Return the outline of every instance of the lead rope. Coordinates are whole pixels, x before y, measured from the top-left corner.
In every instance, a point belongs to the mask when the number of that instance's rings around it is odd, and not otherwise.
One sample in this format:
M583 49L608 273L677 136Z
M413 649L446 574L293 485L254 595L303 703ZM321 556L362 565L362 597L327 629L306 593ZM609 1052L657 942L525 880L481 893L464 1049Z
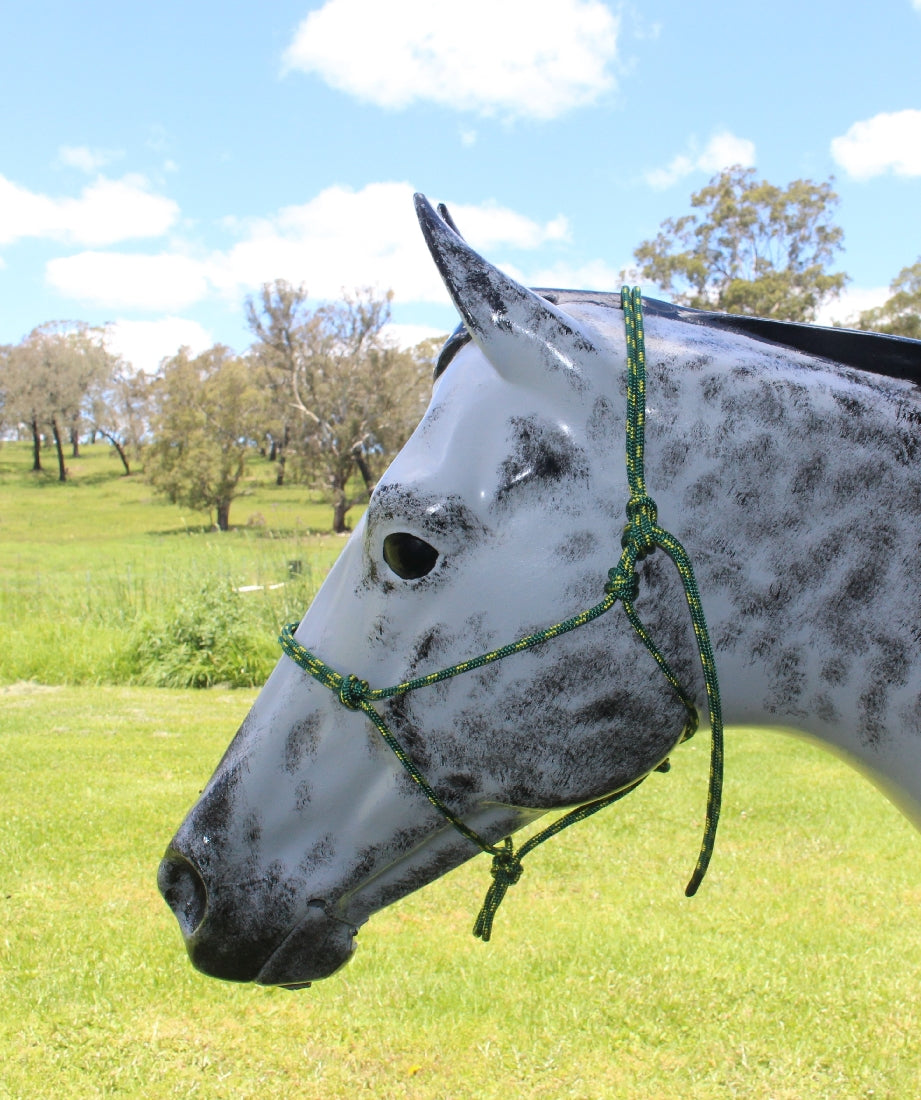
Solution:
M296 641L294 634L298 624L285 625L278 639L284 652L310 675L336 694L342 706L364 712L429 802L461 835L492 857L492 881L474 926L474 935L485 941L490 940L493 918L509 887L521 879L522 861L533 849L567 827L620 800L647 778L642 776L627 787L570 811L525 842L516 852L510 836L497 845L490 844L448 808L426 780L372 704L422 688L484 666L586 625L621 601L630 622L686 708L688 716L681 742L694 734L698 720L696 708L644 628L634 606L640 582L634 566L658 545L672 558L682 580L696 636L706 686L712 733L711 756L705 829L699 857L685 894L692 897L701 883L711 857L720 809L723 762L722 718L716 670L700 598L690 561L679 541L657 525L656 506L644 489L645 355L640 288L622 288L627 340L627 468L630 496L627 506L628 523L622 537L622 554L617 566L609 570L604 597L598 604L548 628L448 668L386 688L374 688L354 675L342 675ZM655 770L667 770L667 760Z

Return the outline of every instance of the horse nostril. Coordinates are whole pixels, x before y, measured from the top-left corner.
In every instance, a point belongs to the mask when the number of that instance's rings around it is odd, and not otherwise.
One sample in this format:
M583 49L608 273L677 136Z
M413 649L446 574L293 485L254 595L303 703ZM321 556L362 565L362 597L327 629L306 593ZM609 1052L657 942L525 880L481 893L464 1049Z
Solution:
M175 916L185 937L191 936L201 923L204 918L207 907L207 892L203 881L196 867L188 859L174 851L169 851L160 863L158 873L158 884L159 890Z

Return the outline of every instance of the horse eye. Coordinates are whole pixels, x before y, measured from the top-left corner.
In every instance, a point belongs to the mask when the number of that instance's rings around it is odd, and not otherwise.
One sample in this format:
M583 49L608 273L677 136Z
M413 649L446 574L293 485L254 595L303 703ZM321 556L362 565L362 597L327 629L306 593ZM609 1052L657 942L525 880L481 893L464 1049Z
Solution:
M434 567L438 557L438 551L427 542L411 534L405 532L391 533L384 539L383 550L384 559L391 570L403 579L412 580L426 576Z

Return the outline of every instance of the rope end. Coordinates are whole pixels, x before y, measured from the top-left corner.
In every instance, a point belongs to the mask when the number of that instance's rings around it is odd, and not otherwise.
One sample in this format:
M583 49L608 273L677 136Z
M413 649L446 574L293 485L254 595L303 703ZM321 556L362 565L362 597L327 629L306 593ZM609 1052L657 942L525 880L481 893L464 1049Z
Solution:
M515 854L510 837L505 837L502 849L491 849L493 856L491 869L492 881L474 925L472 934L484 942L489 942L491 935L493 919L509 887L518 882L523 871L520 854Z

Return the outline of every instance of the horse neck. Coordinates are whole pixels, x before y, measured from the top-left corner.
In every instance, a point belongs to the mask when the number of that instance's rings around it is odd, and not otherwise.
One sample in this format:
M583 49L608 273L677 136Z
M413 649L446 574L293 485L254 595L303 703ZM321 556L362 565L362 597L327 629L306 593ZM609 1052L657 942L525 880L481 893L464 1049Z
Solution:
M688 355L650 351L647 483L659 506L660 522L679 536L693 559L715 648L727 724L773 726L817 738L868 774L921 826L921 574L921 398L911 384L835 367L733 336L725 350L698 348Z

